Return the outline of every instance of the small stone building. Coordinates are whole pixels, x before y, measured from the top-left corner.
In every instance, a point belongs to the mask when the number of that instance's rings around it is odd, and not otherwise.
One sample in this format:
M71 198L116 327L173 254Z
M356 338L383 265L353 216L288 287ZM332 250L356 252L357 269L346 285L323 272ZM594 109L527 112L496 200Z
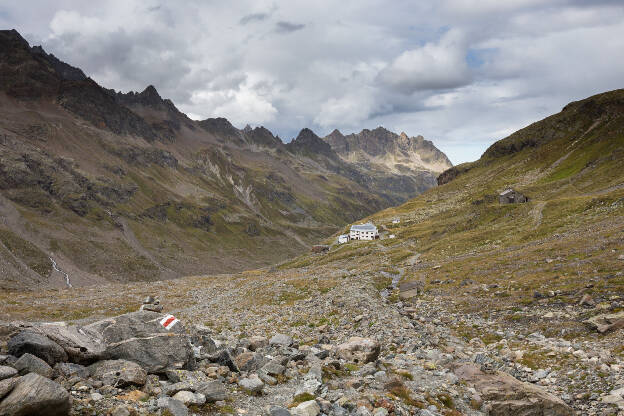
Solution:
M499 203L501 204L524 203L528 201L527 197L521 193L513 189L509 188L499 194Z
M329 246L327 245L314 245L313 247L312 245L311 251L314 253L321 253L329 251Z

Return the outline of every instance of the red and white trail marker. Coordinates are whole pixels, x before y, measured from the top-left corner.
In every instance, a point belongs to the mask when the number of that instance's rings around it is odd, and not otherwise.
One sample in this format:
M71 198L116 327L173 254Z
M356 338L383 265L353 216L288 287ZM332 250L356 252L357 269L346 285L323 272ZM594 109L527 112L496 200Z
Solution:
M160 323L165 329L170 330L175 324L179 322L179 320L172 315L166 315L160 322Z

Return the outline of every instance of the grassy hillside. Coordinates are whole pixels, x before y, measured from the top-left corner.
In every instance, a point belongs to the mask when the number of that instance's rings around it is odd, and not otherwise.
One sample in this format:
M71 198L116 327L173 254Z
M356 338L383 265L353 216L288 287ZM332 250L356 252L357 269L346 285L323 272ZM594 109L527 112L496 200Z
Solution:
M509 310L516 305L575 305L585 293L608 309L614 300L617 309L624 298L624 237L624 90L616 90L570 104L559 113L533 124L494 144L479 160L456 169L453 179L396 208L390 208L367 218L397 238L334 246L329 254L321 256L302 256L282 265L282 269L326 267L356 269L374 273L385 270L404 273L400 281L421 281L427 293L452 298L456 308L470 312L494 313ZM510 186L531 198L526 204L499 205L497 194ZM568 322L553 326L551 322L537 321L532 323L533 328L559 333L563 327L584 333L580 322ZM380 278L381 287L388 283L389 278ZM392 225L394 217L402 221Z

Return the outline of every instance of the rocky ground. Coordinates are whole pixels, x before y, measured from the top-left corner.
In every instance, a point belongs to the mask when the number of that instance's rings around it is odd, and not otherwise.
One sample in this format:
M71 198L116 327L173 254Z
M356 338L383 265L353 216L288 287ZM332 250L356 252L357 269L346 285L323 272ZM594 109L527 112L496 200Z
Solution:
M346 261L344 270L333 265L308 269L257 271L227 277L189 278L170 283L76 289L65 299L65 291L34 295L28 301L42 307L15 317L31 320L36 312L45 317L54 306L83 311L89 302L98 305L114 304L119 292L137 310L144 295L152 293L163 300L161 304L148 303L144 310L93 322L97 315L114 315L114 309L93 309L92 317L73 322L80 327L21 323L14 321L1 327L5 343L1 357L0 414L14 414L20 406L36 406L48 393L60 411L53 413L48 405L38 414L66 414L66 406L73 415L187 414L308 415L412 415L613 415L624 414L622 331L612 327L603 335L587 326L583 336L572 338L531 331L530 319L545 320L566 327L556 320L577 322L590 312L610 312L588 304L564 308L519 306L508 312L467 311L462 302L478 295L467 290L468 296L427 293L422 295L387 287L393 274L376 270L349 269ZM158 323L169 313L181 320L168 330ZM620 305L615 300L609 307L617 316ZM497 288L474 287L482 295ZM40 393L35 398L21 392L34 389Z

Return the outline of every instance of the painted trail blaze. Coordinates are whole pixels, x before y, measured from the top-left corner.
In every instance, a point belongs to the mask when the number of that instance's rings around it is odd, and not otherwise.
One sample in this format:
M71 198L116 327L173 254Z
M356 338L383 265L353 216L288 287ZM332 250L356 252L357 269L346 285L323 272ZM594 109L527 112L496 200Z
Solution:
M179 322L179 320L172 315L166 315L160 322L160 323L165 329L170 330L175 324Z

